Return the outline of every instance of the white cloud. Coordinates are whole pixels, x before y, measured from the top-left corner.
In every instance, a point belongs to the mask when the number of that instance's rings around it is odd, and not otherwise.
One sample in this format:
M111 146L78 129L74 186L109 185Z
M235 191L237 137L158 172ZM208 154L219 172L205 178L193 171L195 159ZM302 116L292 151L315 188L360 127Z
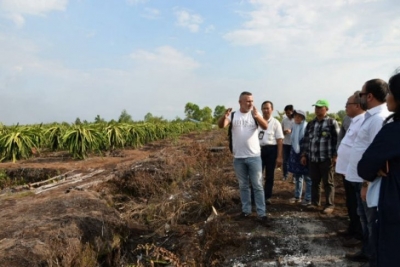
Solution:
M126 0L127 3L131 5L143 4L144 3L148 2L148 0Z
M64 11L68 3L68 0L0 0L0 12L6 17L10 19L14 22L17 27L21 27L24 25L25 21L24 15L43 15L49 12L56 11Z
M15 25L19 28L21 28L23 25L24 27L25 21L24 17L20 14L15 14L15 13L13 14L9 14L4 17L6 17L10 19L12 21L13 21Z
M2 10L12 13L39 15L56 10L60 11L64 11L68 3L68 0L0 0L0 6Z
M177 20L176 24L181 27L189 29L192 32L198 32L201 24L203 23L203 19L200 15L192 13L186 10L178 8L175 8L175 15Z
M271 0L249 0L255 10L244 14L245 21L240 28L227 33L223 37L233 44L247 46L257 45L266 49L270 58L291 58L295 57L328 59L350 57L356 57L371 53L378 54L399 51L400 47L396 44L400 43L397 13L383 8L377 10L375 5L367 4L371 0L341 0L329 1L309 0L299 1L283 0L279 1ZM396 18L397 22L393 23Z
M144 9L145 13L141 16L149 19L156 19L160 17L160 11L158 9L150 8L146 8Z
M183 54L177 50L169 46L164 46L156 48L154 52L150 52L145 50L139 50L134 52L130 55L133 60L140 61L143 63L150 63L158 67L158 68L162 67L183 69L186 70L190 70L198 68L201 65L193 59Z

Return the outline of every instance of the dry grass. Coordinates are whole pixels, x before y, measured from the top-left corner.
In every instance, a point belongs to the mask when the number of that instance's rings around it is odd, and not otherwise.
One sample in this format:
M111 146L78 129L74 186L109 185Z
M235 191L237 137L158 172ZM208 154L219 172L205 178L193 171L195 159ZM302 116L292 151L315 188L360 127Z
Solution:
M159 236L167 236L172 233L180 232L188 227L192 230L185 230L193 233L197 229L203 228L202 224L212 212L212 206L222 210L235 205L234 200L238 198L238 191L231 188L237 188L236 180L231 169L224 169L223 166L231 165L232 157L228 149L213 153L210 148L223 144L226 148L226 133L222 131L215 131L210 134L208 139L181 143L165 147L161 153L138 165L132 166L130 170L119 174L119 177L112 182L117 192L123 192L115 196L113 201L117 208L122 211L122 217L132 225L146 225L148 230L151 234L147 235L145 240L137 242L137 247L133 250L136 257L141 257L144 248L149 248L146 242ZM218 246L228 243L232 235L225 231L224 223L218 219L207 222L201 235L192 235L191 245L171 252L184 259L178 263L193 266L194 262L199 266L218 266L218 256L213 253ZM164 261L172 263L170 253L164 258L161 253L156 256L158 261ZM156 262L146 265L143 256L139 266L153 266ZM153 244L150 249L158 251L158 247ZM187 256L189 249L191 256Z

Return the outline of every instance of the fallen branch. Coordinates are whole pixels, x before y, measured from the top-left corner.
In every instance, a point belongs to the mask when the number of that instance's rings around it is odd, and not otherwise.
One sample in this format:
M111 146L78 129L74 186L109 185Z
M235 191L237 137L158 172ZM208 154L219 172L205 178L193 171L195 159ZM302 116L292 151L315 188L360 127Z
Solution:
M94 176L104 171L105 170L100 169L93 172L83 176L82 175L81 173L74 175L65 179L64 181L48 185L45 185L36 189L35 194L40 194L40 193L54 189L62 185L64 185L79 182L83 180ZM80 179L75 179L75 178L79 178Z

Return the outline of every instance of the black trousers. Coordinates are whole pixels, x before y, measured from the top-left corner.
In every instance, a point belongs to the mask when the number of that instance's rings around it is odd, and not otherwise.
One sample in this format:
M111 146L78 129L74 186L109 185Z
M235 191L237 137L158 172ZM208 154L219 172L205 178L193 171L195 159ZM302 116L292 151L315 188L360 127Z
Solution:
M277 151L277 145L266 145L261 147L261 151L262 167L264 173L265 171L265 186L264 184L265 199L268 199L272 197L272 193L274 184L274 174L276 165Z
M350 182L346 180L344 175L339 175L342 177L344 189L345 189L346 205L350 222L349 223L348 228L348 232L357 239L362 240L363 240L363 234L362 227L359 215L357 213L358 203L355 189L351 182Z

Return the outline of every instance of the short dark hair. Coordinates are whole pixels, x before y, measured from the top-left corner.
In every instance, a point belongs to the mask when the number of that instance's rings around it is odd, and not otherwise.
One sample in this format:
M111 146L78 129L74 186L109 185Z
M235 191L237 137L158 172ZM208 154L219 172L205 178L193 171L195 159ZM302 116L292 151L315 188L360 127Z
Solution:
M293 105L286 105L284 109L284 111L293 111L294 110Z
M381 79L374 79L367 81L365 84L366 93L371 93L374 97L378 101L383 103L386 102L386 97L388 93L389 88L387 83Z
M240 95L239 100L242 96L247 95L245 96L250 96L253 94L247 91L243 91Z
M264 105L264 104L268 104L269 103L270 104L272 109L274 109L273 104L271 101L264 101L261 105L261 110L262 108Z

